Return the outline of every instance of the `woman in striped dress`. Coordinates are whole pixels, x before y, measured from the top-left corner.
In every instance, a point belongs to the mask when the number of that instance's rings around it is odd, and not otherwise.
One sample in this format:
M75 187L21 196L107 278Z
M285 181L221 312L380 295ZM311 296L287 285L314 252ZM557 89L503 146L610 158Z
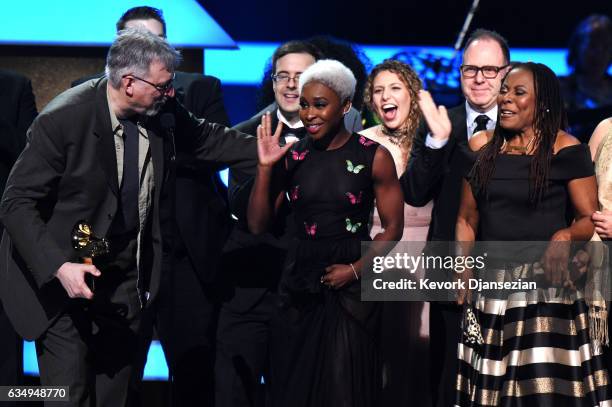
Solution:
M475 293L469 299L460 294L460 301L467 300L463 339L458 348L459 366L456 404L460 406L606 406L610 397L608 373L603 363L599 339L605 337L591 325L599 310L587 303L568 262L570 243L590 240L594 231L591 215L597 208L597 188L588 148L562 130L566 124L558 80L552 71L540 63L515 64L504 80L498 97L499 117L495 131L477 133L470 141L470 147L479 154L476 162L463 186L463 194L457 222L456 240L464 242L484 241L487 246L486 273L495 275L498 281L536 281L537 289L499 292ZM492 241L513 243L502 246L490 244ZM462 278L469 279L471 272Z

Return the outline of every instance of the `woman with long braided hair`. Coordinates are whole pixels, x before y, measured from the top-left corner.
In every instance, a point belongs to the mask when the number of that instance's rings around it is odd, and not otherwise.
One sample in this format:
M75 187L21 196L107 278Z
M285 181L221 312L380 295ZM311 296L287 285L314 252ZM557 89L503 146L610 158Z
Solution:
M611 398L608 375L603 363L601 345L608 341L605 326L605 303L593 302L585 296L580 281L580 269L569 264L571 243L590 241L595 231L591 216L597 208L597 188L588 147L564 131L566 123L558 79L547 66L534 63L521 63L513 66L504 80L498 97L499 117L495 130L481 132L470 139L470 146L476 154L476 161L464 183L455 239L469 249L475 240L483 241L488 255L484 269L465 274L462 281L469 281L477 276L495 283L512 283L502 289L483 291L469 295L469 291L460 293L459 302L465 303L464 334L458 348L459 366L456 404L462 406L498 405L579 406L598 406ZM530 281L529 285L514 283Z

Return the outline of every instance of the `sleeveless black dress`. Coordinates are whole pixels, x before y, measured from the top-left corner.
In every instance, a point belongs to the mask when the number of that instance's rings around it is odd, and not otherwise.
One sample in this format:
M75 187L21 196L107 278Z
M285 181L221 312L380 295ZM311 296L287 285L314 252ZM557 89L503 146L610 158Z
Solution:
M563 294L552 287L512 293L505 300L484 295L476 295L474 306L484 340L482 345L475 345L464 337L458 348L459 368L457 383L456 406L591 406L608 405L611 393L608 383L608 372L604 366L601 351L589 337L588 308L581 292L576 290ZM476 198L479 214L479 241L515 241L509 250L488 252L502 262L532 263L540 259L542 252L533 242L547 242L556 231L568 227L574 218L573 209L568 190L570 180L591 176L594 172L587 145L574 145L562 149L552 157L548 187L539 203L536 207L529 199L529 173L532 156L500 154L496 159L494 173L484 193L472 182L472 189Z
M374 157L378 144L354 133L343 146L334 150L322 150L308 137L292 147L287 156L288 178L287 192L295 217L297 238L290 249L286 269L281 285L282 301L281 310L271 329L271 391L272 405L280 407L320 406L374 406L378 399L381 387L381 365L377 339L380 317L380 304L372 302L361 302L359 281L352 282L340 289L330 289L320 283L326 267L335 264L347 264L357 261L361 256L361 241L369 240L368 223L374 199L373 183L371 174Z

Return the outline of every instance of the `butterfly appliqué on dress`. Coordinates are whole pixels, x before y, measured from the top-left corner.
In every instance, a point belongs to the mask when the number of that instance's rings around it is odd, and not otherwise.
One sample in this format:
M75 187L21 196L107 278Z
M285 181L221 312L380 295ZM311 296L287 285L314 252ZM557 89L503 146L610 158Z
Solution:
M309 225L305 222L304 221L305 230L307 235L311 237L313 237L316 235L317 229L317 224L316 222L311 225Z
M376 144L376 142L368 139L364 136L360 136L359 140L360 144L364 145L366 147L372 146L372 145Z
M360 191L358 195L357 196L350 192L346 192L345 194L348 198L353 206L354 205L361 203L362 199L363 191Z
M359 164L361 165L353 165L353 164L350 160L346 160L347 170L347 171L351 173L357 174L366 167L364 166L366 165Z
M301 153L297 151L293 150L292 153L292 159L295 161L300 161L304 160L306 156L309 152L309 150L305 150L302 152Z
M291 201L295 201L298 199L299 195L299 185L295 185L297 186L293 187L289 195L290 202Z
M345 219L346 225L346 230L352 233L356 233L360 226L362 225L361 222L356 222L358 223L353 224L349 218L347 218Z

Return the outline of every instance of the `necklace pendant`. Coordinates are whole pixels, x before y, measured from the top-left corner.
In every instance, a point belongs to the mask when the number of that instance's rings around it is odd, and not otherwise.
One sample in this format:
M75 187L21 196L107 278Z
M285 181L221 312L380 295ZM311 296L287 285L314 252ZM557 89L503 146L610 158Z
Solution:
M509 145L508 147L509 149L514 151L526 153L528 148L527 146L519 146Z

